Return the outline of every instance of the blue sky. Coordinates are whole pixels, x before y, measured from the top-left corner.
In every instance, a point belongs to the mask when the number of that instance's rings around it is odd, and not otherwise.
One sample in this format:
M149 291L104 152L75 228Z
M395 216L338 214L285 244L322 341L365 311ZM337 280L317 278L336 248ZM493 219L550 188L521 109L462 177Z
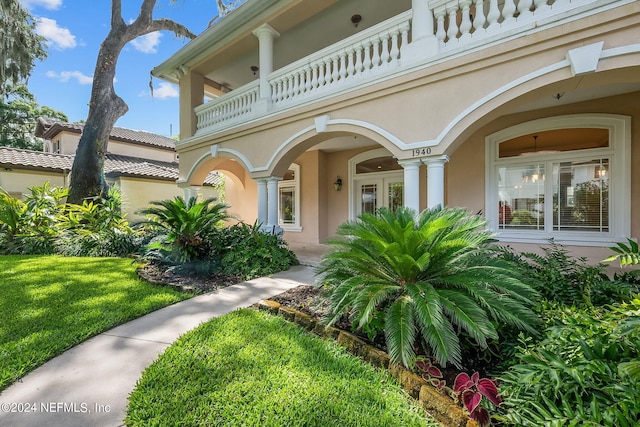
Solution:
M100 44L108 33L110 24L111 0L19 0L38 21L38 32L48 39L48 58L37 64L27 84L40 105L46 105L65 113L71 122L87 119L92 77ZM178 94L177 86L153 78L154 94L152 98L149 89L150 71L187 43L187 39L178 39L171 33L164 31L139 38L127 45L119 57L115 85L116 93L123 98L129 107L129 112L117 122L117 126L152 132L167 136L179 134ZM154 12L154 18L167 17L188 27L193 33L198 34L205 30L210 20L218 15L215 0L178 0L171 6L169 0L158 0ZM123 0L123 18L127 21L137 18L142 0Z

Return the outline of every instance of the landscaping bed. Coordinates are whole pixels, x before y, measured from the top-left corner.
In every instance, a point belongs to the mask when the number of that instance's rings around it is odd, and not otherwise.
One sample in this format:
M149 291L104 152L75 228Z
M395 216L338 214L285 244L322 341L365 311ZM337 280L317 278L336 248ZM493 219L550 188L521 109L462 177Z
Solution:
M241 278L237 276L228 274L210 274L204 275L200 274L196 274L192 271L186 271L172 270L154 263L148 263L141 266L137 269L138 276L147 281L154 284L171 286L176 289L184 292L207 293L233 285L242 282Z

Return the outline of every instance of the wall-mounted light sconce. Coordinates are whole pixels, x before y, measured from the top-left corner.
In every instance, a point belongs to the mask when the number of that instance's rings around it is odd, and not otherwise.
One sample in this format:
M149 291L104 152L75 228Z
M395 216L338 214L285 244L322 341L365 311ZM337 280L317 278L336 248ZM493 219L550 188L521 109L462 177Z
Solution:
M342 179L338 176L336 180L333 184L334 186L334 190L336 191L340 191L342 187Z
M256 75L259 70L259 67L258 67L254 65L250 67L251 71L252 71L253 75Z
M361 15L357 14L354 14L350 19L351 21L357 29L359 23L360 23L362 19Z

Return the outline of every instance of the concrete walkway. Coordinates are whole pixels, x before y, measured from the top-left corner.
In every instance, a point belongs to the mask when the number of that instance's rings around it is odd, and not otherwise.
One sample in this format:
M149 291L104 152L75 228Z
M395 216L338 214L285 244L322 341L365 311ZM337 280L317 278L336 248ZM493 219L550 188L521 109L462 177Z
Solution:
M0 426L25 427L122 426L128 397L144 369L179 336L214 317L222 315L241 307L247 307L261 300L275 295L302 284L314 284L313 268L305 266L296 266L287 271L265 278L255 279L187 300L159 310L100 334L58 356L32 372L0 394Z

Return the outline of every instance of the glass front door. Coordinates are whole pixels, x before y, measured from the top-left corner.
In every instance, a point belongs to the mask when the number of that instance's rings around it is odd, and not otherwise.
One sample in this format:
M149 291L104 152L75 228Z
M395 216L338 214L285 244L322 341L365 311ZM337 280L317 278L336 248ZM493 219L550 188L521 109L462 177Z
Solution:
M395 174L393 176L362 179L356 180L355 191L356 216L365 213L374 213L379 209L383 207L394 210L403 205L404 201L404 188L403 177Z

